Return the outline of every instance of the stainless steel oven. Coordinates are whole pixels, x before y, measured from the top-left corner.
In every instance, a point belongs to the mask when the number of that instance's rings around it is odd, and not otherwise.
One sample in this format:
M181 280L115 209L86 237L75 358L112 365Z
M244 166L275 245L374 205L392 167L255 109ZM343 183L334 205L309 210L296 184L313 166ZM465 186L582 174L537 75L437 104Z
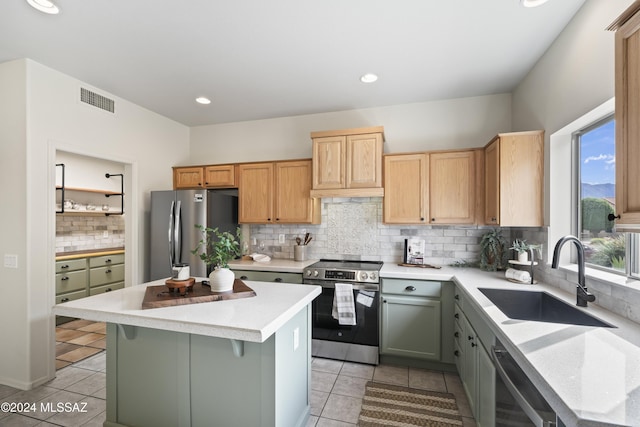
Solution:
M527 427L531 426L542 427L560 427L564 426L561 421L557 419L556 414L526 375L498 340L492 350L492 356L496 372L496 383L495 388L496 402L495 423L496 427L508 427L517 426Z
M303 270L303 283L322 286L322 293L312 302L312 356L372 364L379 364L379 293L380 289L379 272L383 262L329 260L321 260ZM332 315L335 287L335 283L347 283L352 284L356 325L341 325Z

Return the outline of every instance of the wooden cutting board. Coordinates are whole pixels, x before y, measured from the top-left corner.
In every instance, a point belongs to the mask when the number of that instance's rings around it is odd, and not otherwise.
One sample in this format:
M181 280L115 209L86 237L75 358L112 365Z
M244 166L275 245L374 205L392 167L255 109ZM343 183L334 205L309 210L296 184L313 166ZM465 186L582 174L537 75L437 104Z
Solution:
M235 279L232 291L226 292L211 292L209 286L204 286L200 281L194 284L192 290L188 292L184 297L178 293L170 292L166 285L152 286L147 287L142 304L142 309L148 309L191 304L243 298L256 296L255 291L249 287L241 280Z

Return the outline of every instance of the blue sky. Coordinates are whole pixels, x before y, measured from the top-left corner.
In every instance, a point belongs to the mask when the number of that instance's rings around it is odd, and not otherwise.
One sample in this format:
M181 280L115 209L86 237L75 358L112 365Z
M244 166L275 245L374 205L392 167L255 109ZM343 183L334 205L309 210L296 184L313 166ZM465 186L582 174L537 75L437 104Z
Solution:
M583 183L596 184L610 183L615 184L615 143L614 132L615 122L612 120L605 124L582 135L581 142L581 174Z

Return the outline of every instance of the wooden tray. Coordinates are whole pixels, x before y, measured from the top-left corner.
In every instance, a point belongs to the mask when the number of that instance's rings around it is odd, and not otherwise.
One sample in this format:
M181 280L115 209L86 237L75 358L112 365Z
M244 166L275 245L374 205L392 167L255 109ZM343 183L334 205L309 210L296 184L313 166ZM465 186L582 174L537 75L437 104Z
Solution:
M398 266L409 267L427 268L440 269L441 267L442 266L438 266L429 264L416 264L402 263L398 263Z
M178 293L170 292L165 285L153 286L147 287L142 304L142 309L148 309L191 304L243 298L256 296L256 293L241 280L235 279L232 291L226 292L211 292L209 286L205 286L200 282L195 283L192 288L184 297Z

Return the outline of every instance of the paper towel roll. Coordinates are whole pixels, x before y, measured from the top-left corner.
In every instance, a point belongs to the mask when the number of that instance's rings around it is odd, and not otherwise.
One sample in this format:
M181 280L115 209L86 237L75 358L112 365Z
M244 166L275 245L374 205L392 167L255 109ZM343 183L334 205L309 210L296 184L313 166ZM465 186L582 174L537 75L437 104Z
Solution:
M526 283L531 281L531 277L529 272L528 271L518 270L516 269L508 268L505 273L505 276L510 279L516 280L521 282Z

